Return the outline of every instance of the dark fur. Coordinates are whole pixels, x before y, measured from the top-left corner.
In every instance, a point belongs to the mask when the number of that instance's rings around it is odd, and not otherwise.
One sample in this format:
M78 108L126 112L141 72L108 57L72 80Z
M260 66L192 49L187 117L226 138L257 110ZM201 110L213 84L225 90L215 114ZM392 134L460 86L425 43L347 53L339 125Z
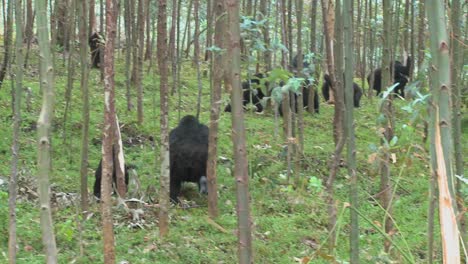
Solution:
M322 85L322 93L325 100L326 101L328 101L330 97L329 94L331 86L331 79L329 75L325 73L324 77L324 81ZM362 96L363 92L361 88L357 84L353 82L353 103L355 108L361 107L360 106L360 100Z
M95 172L94 194L94 196L95 196L100 199L101 197L101 189L102 169L102 157ZM116 167L114 163L112 175L114 188L114 190L117 185ZM128 186L129 180L128 167L126 164L124 167L125 182L126 186ZM115 154L113 150L113 158L115 161Z
M261 85L261 81L264 77L264 75L260 73L258 73L254 75L254 77L249 81L251 82L247 81L242 82L243 98L243 102L244 109L252 100L252 102L256 107L256 112L260 113L261 112L263 111L263 107L261 103L261 101L265 96L260 86ZM231 104L229 104L225 107L224 111L227 112L231 112Z
M207 126L200 123L194 116L188 115L180 120L179 125L170 132L169 140L170 148L170 197L173 202L179 202L178 198L181 188L182 182L195 182L198 184L200 192L207 193L206 180L206 173L208 153L208 138L209 130Z
M309 106L309 102L310 84L309 80L305 80L302 88L303 88L302 96L303 100L303 105L306 110ZM313 105L315 113L319 113L319 99L318 95L317 90L314 90L314 105ZM295 105L295 111L297 114L297 94L294 94L294 96L290 96L290 106ZM280 103L279 106L278 110L281 117L283 114L282 107L282 103Z
M406 66L404 66L401 62L397 61L393 62L394 78L394 84L398 82L399 84L393 91L398 94L402 97L404 97L404 89L407 83L409 78L410 70L412 63L412 58L408 56ZM376 91L378 96L381 92L382 86L382 69L377 67L372 73L367 76L367 80L370 87L371 85L371 75L375 76L374 77L374 83L372 88Z
M95 68L99 68L101 65L101 55L102 49L105 44L103 40L103 37L98 32L94 32L89 38L89 43L91 54L92 67Z

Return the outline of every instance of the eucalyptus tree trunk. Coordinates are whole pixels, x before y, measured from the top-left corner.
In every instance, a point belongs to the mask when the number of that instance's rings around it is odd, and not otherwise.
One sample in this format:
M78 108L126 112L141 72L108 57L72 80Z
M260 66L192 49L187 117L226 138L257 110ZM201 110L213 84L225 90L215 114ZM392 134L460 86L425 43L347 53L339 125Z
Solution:
M253 262L252 247L251 219L250 212L250 196L248 186L249 179L248 172L248 164L246 144L244 118L244 113L242 103L242 93L240 69L241 69L240 52L240 32L239 9L239 1L233 0L226 0L226 9L228 16L228 28L227 28L229 39L227 40L228 62L226 65L231 65L228 69L230 77L232 92L231 96L232 100L232 134L234 161L234 174L237 186L236 190L238 223L238 255L240 264L249 264Z
M111 209L112 204L111 201L113 166L116 166L113 157L113 146L115 136L114 132L116 128L115 94L114 71L114 52L116 32L116 25L118 12L116 0L106 0L106 47L104 50L104 63L103 67L104 71L104 115L103 138L103 144L102 149L103 153L102 166L102 179L101 183L102 197L101 209L102 213L103 237L104 247L104 263L115 263L115 252L113 228L113 221Z
M152 6L152 1L150 0L146 0L145 5L146 5L145 14L145 19L146 39L146 48L144 58L145 62L147 60L151 60L153 47L152 44L151 34L152 24L152 12L151 14Z
M267 48L264 52L263 58L265 66L265 71L268 72L272 69L272 51L269 49L270 45L270 37L269 20L266 20L264 27L262 27L262 32L264 39L263 38L264 43ZM263 20L267 18L268 16L268 6L270 2L271 1L265 0L260 0L259 6L259 10L260 14L258 20Z
M43 97L41 113L37 122L38 140L38 184L42 238L45 251L46 261L48 264L57 263L57 249L55 239L50 201L50 192L49 175L51 171L51 161L50 157L51 141L51 125L53 116L55 91L51 51L47 21L46 0L36 0L36 11L38 15L37 22L37 29L40 53L40 84Z
M365 87L365 83L367 72L367 59L366 61L367 55L367 48L368 30L367 26L371 24L369 23L368 18L368 6L370 5L369 0L363 0L365 1L364 8L364 15L362 24L360 25L363 32L362 56L363 57L357 59L361 61L361 65L362 69L361 74L361 87L363 88Z
M353 32L352 13L353 15L352 1L344 1L343 15L344 19L344 44L345 42L344 51L345 78L344 82L345 86L346 113L345 120L345 128L347 136L347 162L348 174L350 178L350 203L352 207L350 211L351 224L350 239L350 263L359 263L359 228L358 215L357 211L359 211L358 188L358 181L356 167L356 150L355 143L354 120L353 113L354 109L353 96L354 92L353 87L353 50L354 52L352 37Z
M317 58L318 54L316 32L317 34L317 15L318 11L317 8L318 0L312 0L310 15L311 20L310 21L310 50L314 55L313 63L315 67L313 74L314 80L309 90L309 94L304 96L308 96L308 102L314 102L315 98L315 90L318 90L318 85L320 74L320 70L319 61ZM308 107L307 110L310 113L315 114L315 111L314 107Z
M3 62L1 66L0 67L0 90L1 88L3 83L8 69L9 69L10 65L10 59L11 53L10 51L12 43L13 27L13 0L9 0L7 3L7 9L5 29L6 31L4 34L4 53Z
M131 98L131 65L132 51L131 46L133 34L132 35L132 30L136 30L132 27L132 23L131 5L130 0L124 0L124 16L125 38L126 43L125 54L126 52L125 61L125 77L126 91L127 111L131 111L133 108L133 104Z
M170 173L169 154L169 142L168 119L168 111L169 107L168 96L168 79L167 75L168 71L167 59L168 61L167 40L167 0L159 0L158 11L158 30L157 49L158 65L160 77L160 122L161 144L161 150L160 154L161 164L160 185L159 204L160 202L159 221L159 232L161 237L165 237L168 233L169 229L169 224L168 213L170 205L169 198L169 177Z
M292 18L293 4L293 0L284 0L287 1L287 14L286 31L288 42L288 46L287 46L289 51L288 66L290 66L293 59L294 54L293 53L293 41Z
M211 52L208 48L212 46L213 38L213 9L214 1L212 0L206 0L207 4L206 9L207 9L206 14L207 27L206 34L206 40L205 61L209 61L211 56Z
M196 116L198 120L199 118L201 107L202 87L200 69L199 61L200 53L200 49L199 36L200 32L199 27L200 27L199 22L199 0L193 0L194 2L194 16L195 24L194 41L193 39L194 45L194 53L193 64L195 65L197 77L198 95L197 97Z
M90 113L88 79L89 74L88 59L88 36L87 21L86 17L88 13L88 6L86 0L81 0L78 2L79 30L81 69L81 80L80 82L83 106L82 111L82 125L81 158L80 174L81 176L81 206L82 212L86 212L88 209L88 189L87 179L88 169L89 139L89 135Z
M380 188L380 192L382 207L385 211L384 223L385 231L391 239L393 231L391 198L392 192L390 162L390 154L389 143L393 137L393 130L394 126L393 115L393 97L391 94L387 97L382 99L383 101L380 107L380 112L384 117L384 121L380 124L381 128L380 129L383 133L381 141L382 148L380 168L381 177ZM392 16L391 9L391 4L390 0L383 0L383 39L382 74L382 90L392 85L391 75L391 48L392 44L391 33L391 20ZM388 253L391 245L391 241L385 239L384 246L384 250Z
M362 14L362 8L364 0L358 0L357 3L357 12L356 25L355 30L356 28L355 38L354 40L352 39L351 41L355 41L356 45L356 53L355 68L354 70L357 76L364 75L363 73L361 61L360 62L361 54L361 47L362 49L361 41L362 37L361 28L362 22L361 24ZM354 18L354 13L352 9L351 14L351 18Z
M372 88L373 87L374 79L374 74L372 74L375 67L374 62L374 58L373 58L375 51L374 47L375 35L374 27L370 26L369 31L369 55L368 59L369 63L369 69L371 70L369 87L368 90L368 98L372 101L373 94L374 92ZM376 7L373 14L372 2L374 1L370 0L369 1L369 22L373 20L376 16L377 10L377 4L375 5Z
M88 37L94 32L97 30L96 22L95 5L95 0L89 0L89 26ZM103 32L100 33L103 34Z
M8 254L9 264L16 264L17 243L16 226L16 209L17 187L18 166L19 150L19 141L21 122L21 103L23 75L23 66L24 62L23 47L23 17L21 5L21 0L16 0L15 3L16 41L16 48L15 52L16 56L16 61L14 69L16 80L14 88L14 96L13 131L11 169L11 175L9 183L9 201L8 205L9 209L9 225Z
M217 177L216 169L217 165L217 153L218 131L218 126L220 114L221 94L221 88L224 72L224 54L221 50L225 49L224 40L224 36L226 29L226 19L224 3L223 1L216 1L214 4L214 16L217 18L215 22L214 43L220 50L220 51L214 51L211 53L213 77L213 82L211 94L210 128L209 133L209 142L207 168L208 188L208 210L210 218L216 218L218 215L218 208L217 185L216 183Z
M178 84L177 81L177 57L176 36L176 24L178 20L179 19L177 15L179 10L178 9L177 0L172 0L172 9L171 26L169 40L169 58L171 62L171 67L172 83L171 96L177 89Z
M32 40L34 36L33 30L34 24L35 12L33 11L32 4L32 0L27 0L26 5L26 19L27 19L25 27L25 37L24 39L27 44L27 48L25 57L24 62L24 68L26 68L28 61L29 53L31 45Z
M295 186L298 187L300 183L300 178L301 162L303 154L304 144L304 125L303 96L309 96L307 95L303 95L303 86L302 84L297 97L296 103L297 105L297 116L298 138L298 142L295 143L296 147L295 158ZM295 5L296 9L297 29L297 55L298 61L297 70L300 77L307 77L302 74L303 66L302 38L302 20L303 4L303 0L297 0ZM313 101L309 107L314 109ZM311 84L309 89L314 89Z
M426 28L425 21L425 1L427 0L419 0L419 4L418 9L419 13L418 30L418 54L417 61L418 71L419 71L424 60L424 51L426 47L425 42L425 26Z
M452 3L451 21L452 37L452 56L451 60L452 64L452 101L453 105L452 105L454 149L455 161L455 174L459 176L464 177L462 134L461 124L462 116L461 106L462 94L462 78L460 73L464 62L464 50L460 44L463 40L461 29L460 30L462 21L460 12L461 8L460 4L460 0L454 0ZM458 206L460 228L464 245L468 245L467 226L465 214L463 208L463 195L461 191L462 183L460 178L456 180L457 201L459 201Z
M63 143L65 151L68 156L69 160L71 160L71 147L68 138L67 124L68 120L68 113L70 109L73 86L75 71L75 60L73 59L74 49L68 49L67 64L67 86L65 96L65 107L63 121L64 132L63 133ZM76 26L75 13L76 8L75 4L76 0L70 0L69 3L71 7L69 13L70 17L68 19L68 28L64 34L68 38L75 39L75 30ZM64 46L68 46L68 41L65 41Z
M437 177L439 194L439 218L442 244L443 254L443 262L456 264L461 262L460 242L456 211L455 186L456 179L453 174L452 140L451 121L451 109L450 101L451 97L450 88L451 86L449 40L445 18L446 16L443 2L432 0L428 0L426 7L429 29L432 33L430 36L430 43L432 58L432 73L431 92L432 96L430 132L431 140L431 156L432 164L431 169Z
M146 0L138 0L138 8L137 25L136 29L139 33L137 35L138 39L133 41L137 42L137 54L136 63L134 68L135 72L135 85L137 88L137 114L138 124L142 125L144 120L143 99L143 77L144 47L145 21L144 14L145 4Z

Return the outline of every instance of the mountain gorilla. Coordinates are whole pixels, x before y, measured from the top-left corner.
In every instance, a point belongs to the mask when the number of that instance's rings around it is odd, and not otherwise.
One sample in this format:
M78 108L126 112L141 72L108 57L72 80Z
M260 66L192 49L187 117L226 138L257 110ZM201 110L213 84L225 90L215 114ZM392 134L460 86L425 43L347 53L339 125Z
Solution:
M179 202L178 198L181 188L182 182L194 182L198 183L199 193L208 194L206 173L208 153L208 138L209 130L206 125L200 123L195 116L187 115L180 120L178 126L171 131L169 137L170 159L170 197L173 202Z
M302 93L303 103L304 108L307 109L309 106L309 95L311 87L310 81L307 78L303 83L303 89ZM311 104L310 107L315 107L314 108L314 112L318 114L319 112L319 99L318 94L316 89L314 89L314 99L313 106ZM294 96L290 96L290 107L294 106L293 105L294 103L295 107L295 112L297 113L298 108L297 107L297 94L294 94ZM282 104L281 102L278 106L278 110L281 117L283 114Z
M102 157L97 168L95 172L95 181L93 190L94 196L98 198L99 199L101 198L101 194L102 164ZM112 173L113 185L113 189L117 189L117 184L116 167L114 162L114 164ZM124 165L125 185L128 186L129 180L129 175L128 171L130 167L126 165ZM113 160L115 160L115 156L114 145L112 148L112 154Z
M250 81L246 81L242 82L243 98L243 102L244 109L247 104L252 103L255 105L257 114L263 112L263 106L261 101L265 96L261 88L262 80L265 76L261 73L256 73ZM228 104L223 111L227 112L231 112L231 104ZM265 83L266 87L268 85Z
M394 75L393 80L393 84L398 83L400 84L394 88L394 92L398 94L404 98L404 88L408 82L409 77L410 73L410 69L412 64L412 58L408 56L407 61L405 67L400 61L394 61L393 65ZM372 89L376 90L378 96L381 92L382 86L382 68L377 68L371 73L367 76L367 80L370 88L371 86L371 78L373 74L374 80L373 84Z
M331 87L331 83L332 83L330 76L328 74L324 74L324 81L322 85L322 93L325 100L327 102L330 98L329 92ZM357 84L353 82L353 103L355 108L361 107L360 106L360 100L362 96L363 92L361 88Z
M91 54L92 67L95 68L99 68L101 65L101 52L103 52L103 47L105 46L105 42L103 37L100 33L96 32L94 32L89 38L89 43Z

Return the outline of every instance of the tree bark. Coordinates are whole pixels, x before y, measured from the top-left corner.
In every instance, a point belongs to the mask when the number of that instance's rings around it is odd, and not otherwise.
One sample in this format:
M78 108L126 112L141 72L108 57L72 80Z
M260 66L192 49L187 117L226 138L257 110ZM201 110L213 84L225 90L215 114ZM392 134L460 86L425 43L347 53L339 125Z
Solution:
M359 211L358 198L358 181L356 167L356 149L355 144L354 121L353 113L354 109L353 96L353 72L354 67L353 62L353 29L352 16L353 14L352 1L344 1L343 18L344 16L344 43L346 43L344 47L345 77L344 81L346 94L345 99L346 112L345 121L345 128L347 136L347 162L348 174L350 177L350 204L353 208L350 212L351 223L350 240L350 263L359 263L359 224L357 211Z
M239 2L234 0L225 0L228 17L228 56L229 63L225 65L230 65L229 72L232 90L231 99L232 97L232 133L234 160L234 174L237 185L237 189L236 193L237 201L238 229L238 255L240 264L249 264L253 262L252 253L252 241L251 226L250 207L249 203L250 197L248 189L248 171L247 167L248 163L247 156L245 136L244 115L242 104L242 95L240 69L241 64L240 59L240 34L239 11Z
M88 14L88 8L87 1L81 0L78 4L79 28L80 49L81 69L81 82L80 80L82 103L83 101L82 116L82 125L81 158L80 174L81 176L81 206L82 212L86 212L88 209L88 191L87 176L89 146L89 129L90 119L88 79L89 74L88 57L88 35L86 14Z
M439 194L439 217L442 245L444 263L461 263L459 232L456 214L455 189L455 179L453 174L452 137L450 98L450 76L450 58L449 41L445 19L446 17L444 3L439 1L429 0L426 6L429 28L432 33L430 36L430 43L432 58L431 66L432 85L431 92L432 96L430 132L431 138L431 169L437 177Z
M137 88L137 114L138 124L142 125L144 120L143 101L143 79L144 43L145 25L144 8L146 0L139 0L138 3L137 27L136 29L138 32L137 36L138 38L134 40L137 45L137 51L136 55L137 55L136 63L134 68L136 72L135 73L135 85Z
M197 103L196 110L197 108L196 115L197 119L199 119L201 108L202 87L200 69L199 61L200 53L200 49L199 36L200 32L199 27L199 0L193 0L194 2L194 17L195 23L194 44L194 57L193 62L195 66L197 75L197 82L198 90Z
M116 128L115 94L114 73L114 53L117 17L118 13L117 4L115 0L106 0L106 46L104 50L104 96L105 100L104 113L103 140L103 146L102 179L101 183L102 203L101 202L103 232L104 252L104 264L115 263L115 253L113 227L113 221L111 209L112 175L114 163L113 154L114 132Z
M217 51L212 53L213 67L213 82L211 94L210 128L209 139L207 175L208 181L208 210L211 218L216 218L218 215L218 207L217 186L216 182L217 178L217 153L218 131L218 127L220 114L221 96L221 88L224 72L224 53ZM214 7L214 14L216 18L215 29L215 46L222 50L225 48L224 41L224 33L226 30L226 19L224 3L223 1L216 1Z
M3 62L0 69L0 90L1 88L3 83L8 69L10 66L10 60L11 52L10 52L12 40L13 22L12 15L13 17L13 1L9 0L7 4L7 11L6 18L4 41L4 53Z
M132 24L132 18L131 11L130 0L124 0L124 21L126 42L125 55L126 53L125 60L125 77L126 91L127 111L131 111L134 107L131 99L131 72L132 54L131 43L133 43L132 38L133 37L132 30L134 30Z
M160 76L160 116L161 150L160 156L161 162L160 191L159 231L161 237L166 236L169 230L168 216L169 204L169 177L170 173L169 154L169 143L168 120L168 111L169 107L168 96L168 79L167 75L168 69L167 62L168 58L167 43L167 10L167 0L159 0L158 11L158 29L157 50L158 64Z
M21 5L21 0L16 0L15 3L16 39L16 61L14 69L16 80L14 88L14 96L13 131L11 169L11 175L9 183L9 229L8 252L9 264L16 264L17 243L16 226L16 209L17 187L18 166L19 150L19 142L21 122L21 103L23 75L23 70L22 68L24 63L23 46L23 17Z
M41 90L43 93L43 97L41 113L37 122L38 140L38 185L40 208L40 214L42 235L42 239L45 251L47 264L57 263L57 250L52 219L50 201L50 192L49 175L51 171L51 161L50 157L51 141L51 125L53 116L55 91L51 51L47 23L46 0L36 0L36 8L38 16L37 21L37 26L40 54L40 78Z

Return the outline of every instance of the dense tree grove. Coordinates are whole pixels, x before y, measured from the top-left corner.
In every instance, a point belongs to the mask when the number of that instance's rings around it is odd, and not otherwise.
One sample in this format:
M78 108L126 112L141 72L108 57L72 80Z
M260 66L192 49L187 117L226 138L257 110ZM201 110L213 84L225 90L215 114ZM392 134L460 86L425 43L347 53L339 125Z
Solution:
M467 72L468 2L457 0L271 0L187 0L48 0L6 0L1 6L0 124L3 128L0 133L0 196L0 263L372 263L466 263L468 259L468 180L464 155L468 150L468 76Z

